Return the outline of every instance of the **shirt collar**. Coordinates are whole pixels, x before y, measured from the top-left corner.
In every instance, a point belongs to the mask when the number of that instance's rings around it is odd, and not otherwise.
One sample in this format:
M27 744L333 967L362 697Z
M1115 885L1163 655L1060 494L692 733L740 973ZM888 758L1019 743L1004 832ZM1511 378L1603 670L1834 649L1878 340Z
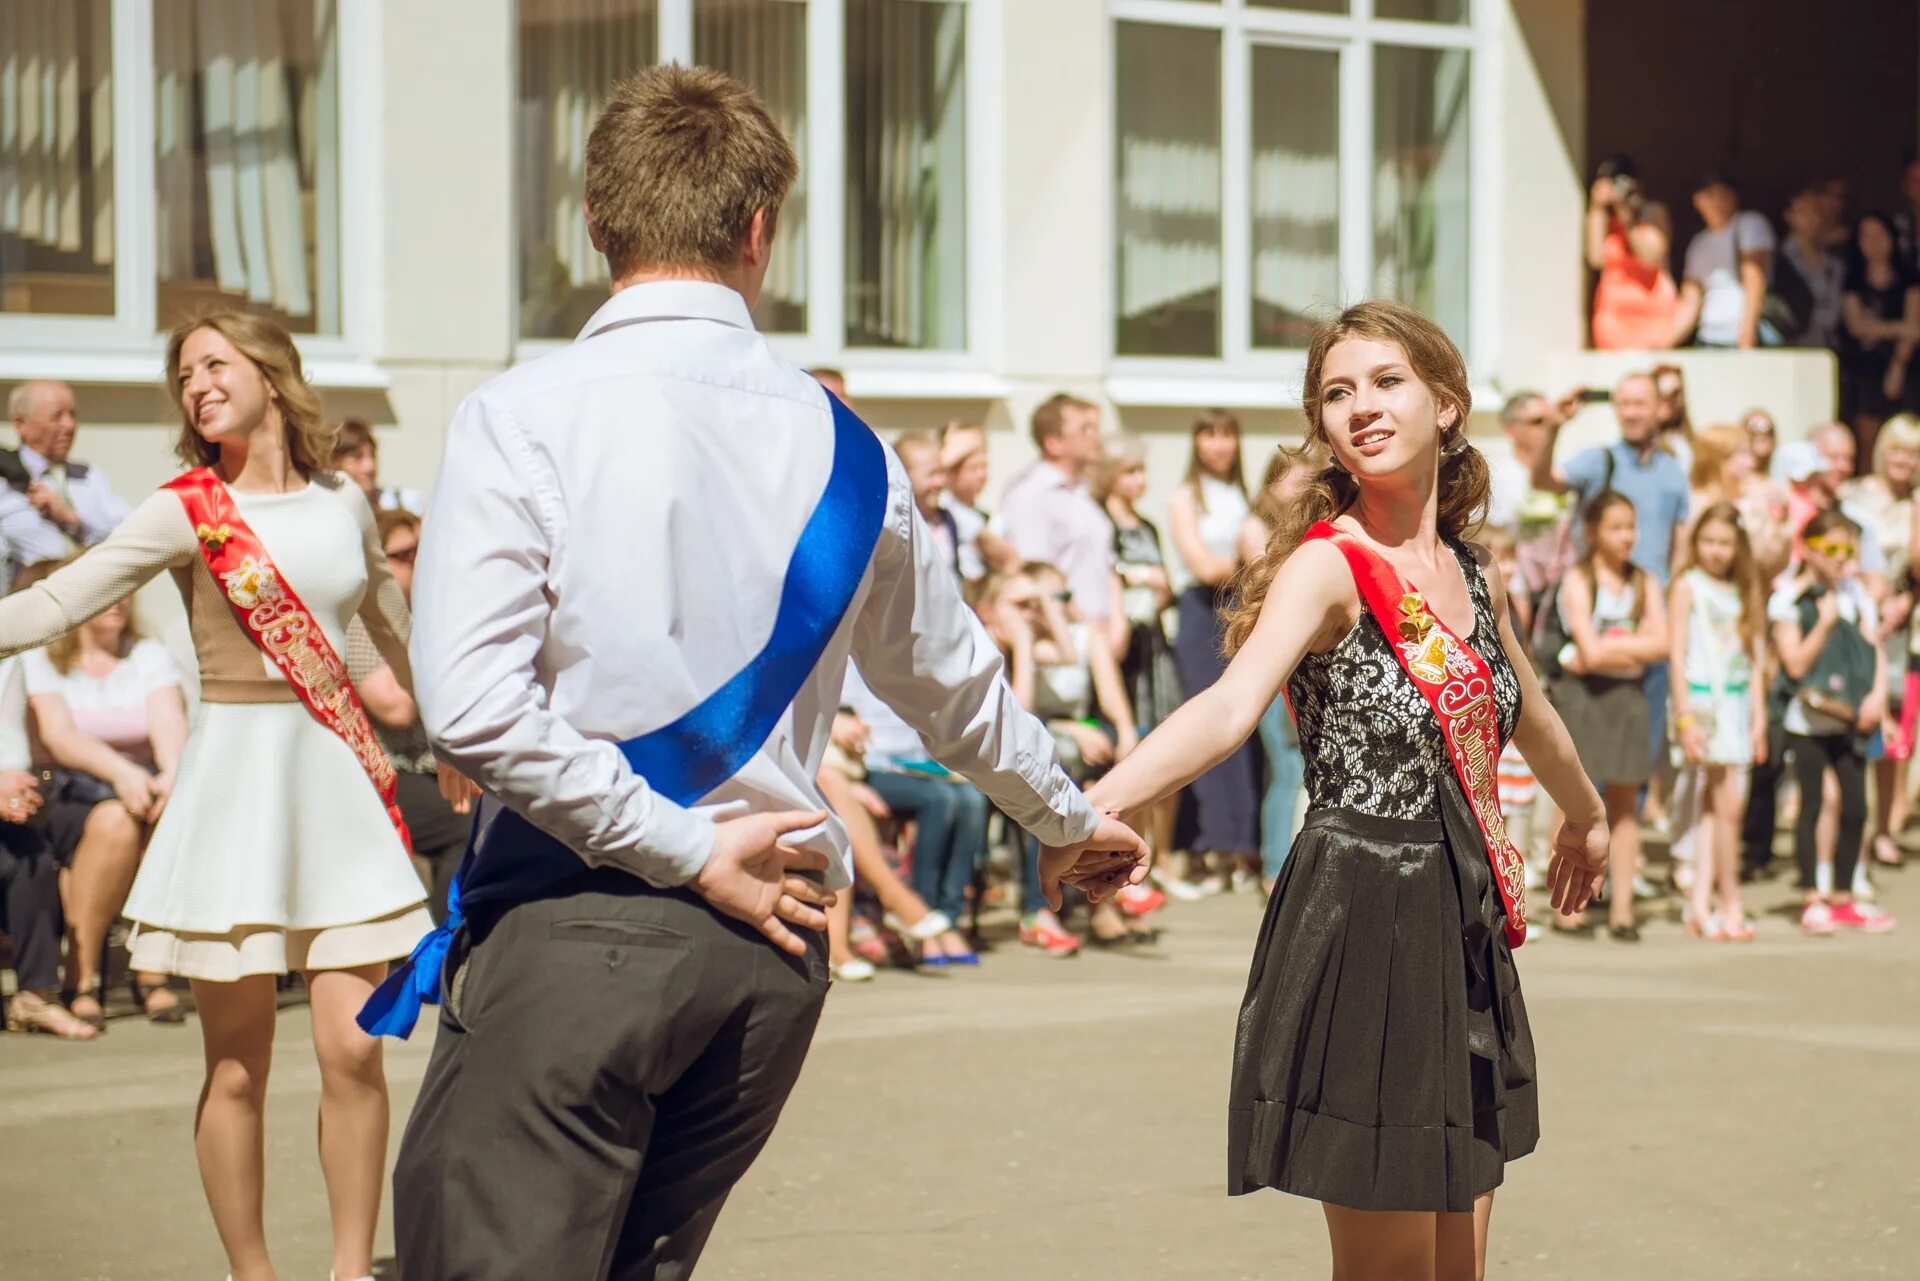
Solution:
M45 474L51 465L47 459L36 451L22 443L18 448L18 454L32 477L37 478Z
M755 329L752 317L743 296L732 288L714 282L676 279L651 282L629 286L612 295L591 317L577 337L583 340L611 324L635 320L676 319L697 319L708 320L748 330Z

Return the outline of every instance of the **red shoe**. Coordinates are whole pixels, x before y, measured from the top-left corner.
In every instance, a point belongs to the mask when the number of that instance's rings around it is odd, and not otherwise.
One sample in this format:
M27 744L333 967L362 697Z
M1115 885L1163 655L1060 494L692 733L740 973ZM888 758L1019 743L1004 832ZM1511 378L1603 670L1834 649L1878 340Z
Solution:
M1148 884L1126 885L1115 895L1116 903L1126 915L1137 918L1146 916L1164 907L1167 901L1167 895L1159 889Z
M1834 927L1839 930L1855 930L1873 934L1884 933L1893 929L1897 923L1894 917L1872 905L1855 901L1836 905L1831 908L1831 917Z
M1065 957L1076 955L1081 946L1081 940L1066 930L1052 912L1044 910L1022 919L1018 938L1023 945L1036 948L1050 956Z

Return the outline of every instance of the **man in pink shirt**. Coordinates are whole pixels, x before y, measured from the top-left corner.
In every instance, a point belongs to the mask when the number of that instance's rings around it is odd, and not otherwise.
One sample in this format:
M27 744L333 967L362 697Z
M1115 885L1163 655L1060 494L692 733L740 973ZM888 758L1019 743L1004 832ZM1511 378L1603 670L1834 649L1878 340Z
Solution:
M1024 559L1052 564L1066 577L1073 608L1088 621L1102 624L1121 617L1112 523L1090 492L1087 473L1102 454L1100 409L1091 402L1060 392L1034 410L1030 433L1042 456L1007 487L997 519L999 531Z

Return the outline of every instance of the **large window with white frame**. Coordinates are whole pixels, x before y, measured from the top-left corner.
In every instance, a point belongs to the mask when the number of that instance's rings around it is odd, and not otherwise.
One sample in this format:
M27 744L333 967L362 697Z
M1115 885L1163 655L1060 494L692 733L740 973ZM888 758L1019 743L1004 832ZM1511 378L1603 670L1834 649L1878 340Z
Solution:
M1470 109L1476 35L1468 0L1109 0L1115 27L1115 356L1124 364L1168 360L1242 362L1303 348L1316 320L1361 297L1393 297L1414 305L1441 323L1464 346L1469 342L1469 201L1473 127Z
M606 267L588 240L581 209L586 136L612 85L624 75L661 61L699 62L728 72L755 87L794 145L802 172L778 222L774 258L755 317L760 327L811 360L833 360L848 352L967 353L972 347L969 143L976 68L968 64L969 29L983 0L518 0L519 82L517 137L520 338L533 341L571 337L606 297Z
M363 52L370 33L366 0L0 0L0 340L27 360L32 350L146 352L179 317L207 306L236 305L269 315L297 334L341 341L353 328L345 308L353 227L346 215L342 78L344 28Z

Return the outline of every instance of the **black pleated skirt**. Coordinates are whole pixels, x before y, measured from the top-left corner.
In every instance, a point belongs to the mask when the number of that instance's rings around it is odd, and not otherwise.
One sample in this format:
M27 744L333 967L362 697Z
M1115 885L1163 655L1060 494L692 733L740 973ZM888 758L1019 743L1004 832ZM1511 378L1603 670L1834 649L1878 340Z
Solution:
M1534 1046L1478 823L1451 777L1442 785L1442 820L1386 819L1340 809L1310 810L1267 909L1239 1019L1230 1098L1229 1193L1239 1195L1264 1186L1355 1209L1460 1212L1503 1181L1505 1163L1533 1151L1538 1135Z

